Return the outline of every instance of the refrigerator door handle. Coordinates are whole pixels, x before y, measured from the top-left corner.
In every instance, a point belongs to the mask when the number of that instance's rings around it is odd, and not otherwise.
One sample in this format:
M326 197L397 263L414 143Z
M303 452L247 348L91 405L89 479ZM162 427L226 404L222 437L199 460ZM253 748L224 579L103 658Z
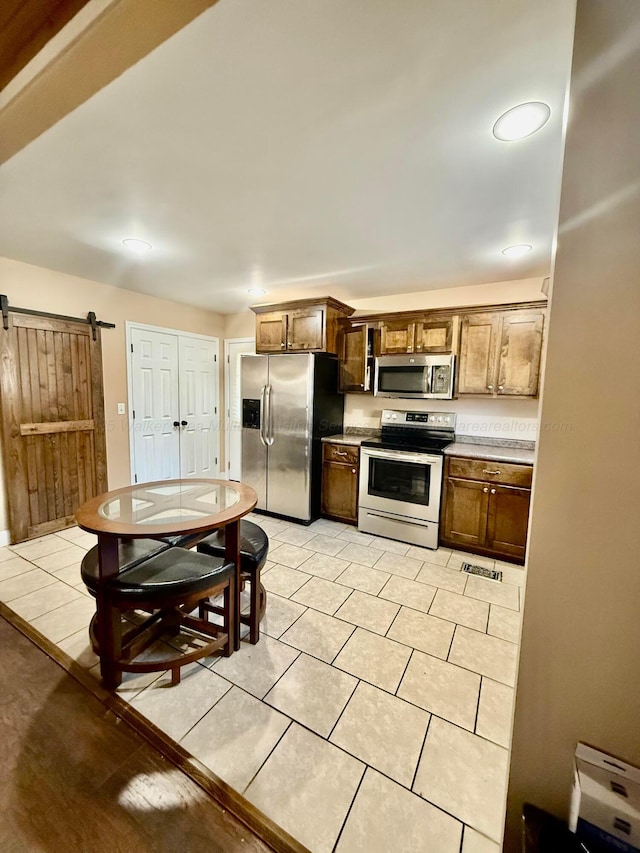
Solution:
M260 424L259 435L261 443L266 447L267 443L265 435L265 425L266 403L266 386L262 386L260 398L260 413L259 411Z
M271 398L272 388L270 384L268 384L265 389L266 413L265 445L272 446L274 442L273 431L272 408Z

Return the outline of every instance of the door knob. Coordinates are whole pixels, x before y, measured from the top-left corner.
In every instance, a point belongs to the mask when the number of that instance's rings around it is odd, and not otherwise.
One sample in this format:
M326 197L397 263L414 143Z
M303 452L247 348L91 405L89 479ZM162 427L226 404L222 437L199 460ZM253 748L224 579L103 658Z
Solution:
M496 489L491 489L491 494L496 494Z
M181 426L183 426L183 427L188 425L188 422L186 420L182 420L181 422Z
M487 493L489 492L489 488L488 487L484 487L486 488L483 488L483 493Z
M180 426L180 422L176 420L173 423L173 427L176 428Z

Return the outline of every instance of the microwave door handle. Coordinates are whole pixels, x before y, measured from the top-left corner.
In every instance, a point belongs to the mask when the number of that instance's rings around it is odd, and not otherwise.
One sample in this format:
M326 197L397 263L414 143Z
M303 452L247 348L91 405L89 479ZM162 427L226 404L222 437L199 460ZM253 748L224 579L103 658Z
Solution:
M425 394L433 392L433 372L434 368L432 364L429 364L425 371L425 381L428 387L424 388L424 392Z

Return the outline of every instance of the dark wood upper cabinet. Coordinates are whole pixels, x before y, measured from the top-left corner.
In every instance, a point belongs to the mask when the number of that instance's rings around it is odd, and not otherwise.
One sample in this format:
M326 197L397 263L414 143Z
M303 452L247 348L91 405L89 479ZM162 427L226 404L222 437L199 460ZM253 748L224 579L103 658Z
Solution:
M277 312L272 313L263 314L256 317L256 351L261 353L280 352L286 351L287 334L288 326L288 315Z
M412 320L402 319L398 320L386 319L380 322L380 355L410 353L414 352L415 340L415 322Z
M353 313L354 309L332 298L299 301L251 307L256 315L256 353L313 351L338 354L338 340L339 322Z
M545 312L543 301L431 311L352 316L354 309L329 297L252 307L256 317L256 352L263 353L317 351L337 354L340 359L340 390L344 393L370 393L372 389L374 358L379 355L452 353L458 357L457 366L456 395L466 395L534 397L538 395Z
M500 323L499 314L476 314L463 317L461 327L461 343L458 370L458 394L493 394L496 384L495 377L497 347Z
M448 353L453 352L454 336L454 329L458 320L457 315L441 318L426 318L415 323L415 351L419 353Z
M454 337L454 328L457 323L457 317L453 315L442 317L435 315L427 315L395 319L391 317L380 320L380 354L435 353L448 353L453 351Z
M497 396L536 396L538 392L544 320L545 313L543 309L535 310L522 310L496 311L481 314L473 313L462 317L460 353L458 372L458 394L467 394Z
M346 326L340 330L339 343L340 370L339 377L339 390L343 393L366 393L372 391L373 360L375 329L367 324Z
M497 390L500 395L535 396L538 392L544 318L543 312L522 311L505 314L502 319L501 337L497 375Z

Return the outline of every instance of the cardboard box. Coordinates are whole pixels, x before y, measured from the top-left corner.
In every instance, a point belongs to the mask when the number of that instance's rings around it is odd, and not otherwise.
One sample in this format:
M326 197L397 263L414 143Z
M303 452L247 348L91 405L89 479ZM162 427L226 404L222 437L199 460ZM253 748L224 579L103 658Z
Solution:
M580 742L576 748L574 779L569 822L569 827L589 849L619 851L623 853L640 853L640 769Z

